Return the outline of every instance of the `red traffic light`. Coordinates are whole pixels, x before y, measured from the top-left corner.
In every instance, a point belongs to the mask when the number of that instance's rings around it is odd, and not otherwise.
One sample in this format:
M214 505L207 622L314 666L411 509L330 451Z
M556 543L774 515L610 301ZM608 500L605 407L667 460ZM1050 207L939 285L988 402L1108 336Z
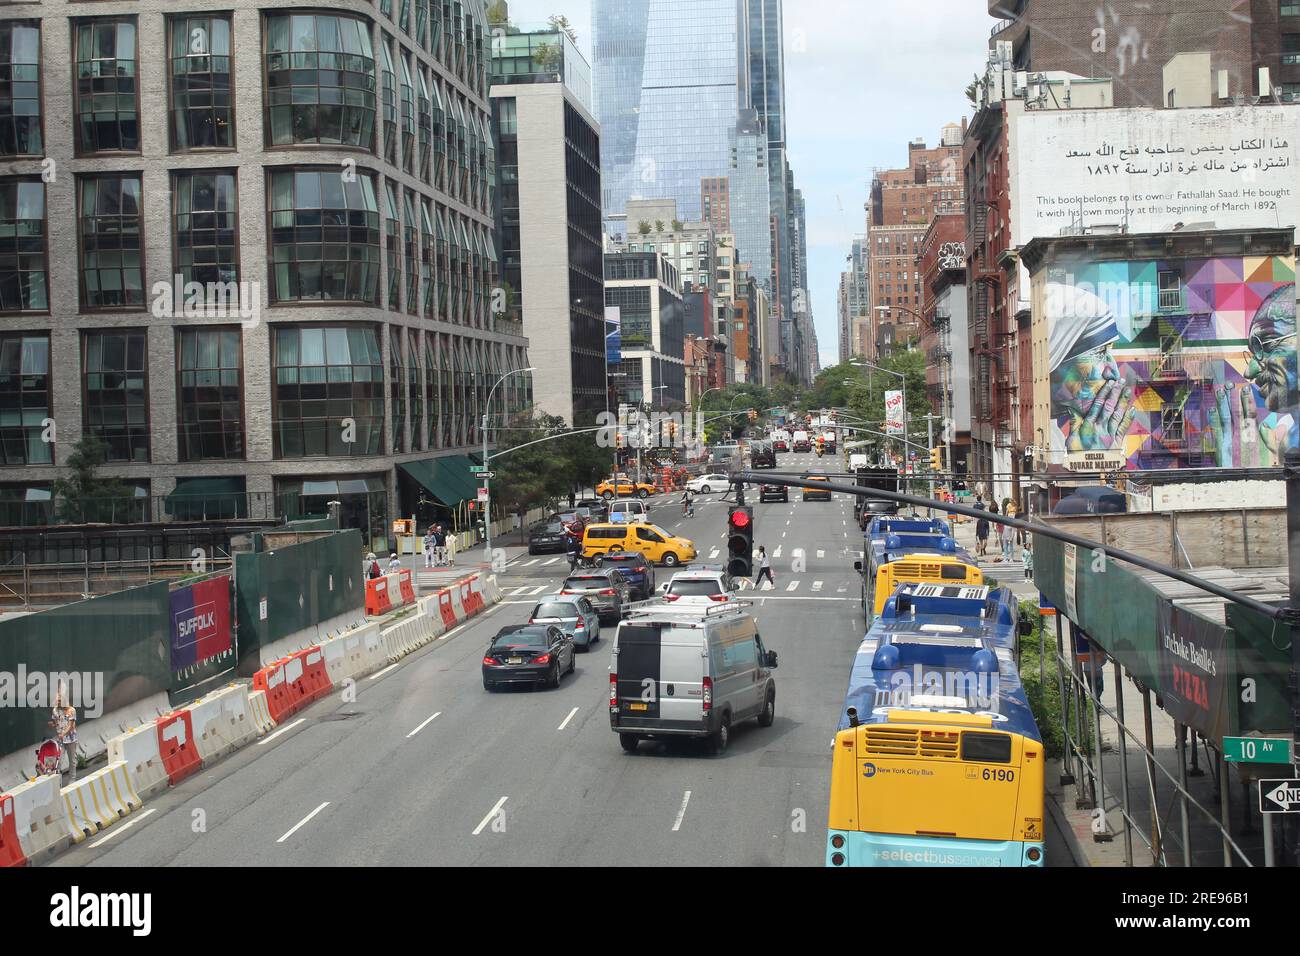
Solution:
M742 510L732 511L730 518L730 522L733 527L744 528L750 524L751 518L748 512Z

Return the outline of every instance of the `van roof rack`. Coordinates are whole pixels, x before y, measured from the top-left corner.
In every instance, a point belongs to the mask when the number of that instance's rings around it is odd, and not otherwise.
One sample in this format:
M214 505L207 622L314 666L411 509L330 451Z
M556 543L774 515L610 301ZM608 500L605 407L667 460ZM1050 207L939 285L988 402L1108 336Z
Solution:
M705 606L701 604L674 604L670 603L652 604L644 601L641 606L630 608L629 617L640 617L664 614L678 617L687 616L691 617L710 618L749 609L753 606L751 601L734 599L726 602Z

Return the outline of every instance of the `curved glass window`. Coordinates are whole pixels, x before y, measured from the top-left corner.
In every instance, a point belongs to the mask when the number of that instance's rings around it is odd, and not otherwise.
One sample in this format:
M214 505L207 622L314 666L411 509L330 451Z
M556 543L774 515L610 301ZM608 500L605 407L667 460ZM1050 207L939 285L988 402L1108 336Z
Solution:
M425 371L425 402L427 409L427 448L431 450L439 448L439 418L440 412L439 403L438 376L435 364L436 335L430 334L425 336L423 352Z
M312 300L377 302L380 269L379 212L372 174L358 169L349 181L336 170L277 169L270 174L269 202L273 277L271 299L276 302Z
M144 259L142 244L141 178L139 173L87 176L79 179L82 294L82 305L86 308L143 308L145 303L143 283Z
M393 326L390 330L390 385L392 425L391 446L393 454L402 454L406 449L405 441L406 429L406 381L404 331L399 327Z
M418 248L417 237L418 222L416 216L413 193L407 189L403 194L404 204L404 266L406 278L405 291L406 311L411 314L417 314L417 269L416 265Z
M267 20L266 78L270 144L276 146L306 143L336 144L372 149L376 107L376 66L367 22L351 17L306 14L269 16Z
M0 312L48 312L45 190L44 183L35 179L0 180Z
M40 35L39 23L10 22L0 24L0 154L9 155L39 156L43 154L42 126L41 122Z
M279 459L313 457L357 457L381 454L383 443L384 409L384 371L378 334L375 328L332 325L323 327L274 327L274 361L275 381L272 410L275 458Z
M380 53L382 88L383 118L383 141L382 154L390 165L396 165L397 116L396 83L395 71L390 52L391 38L386 34L381 34Z
M171 41L171 148L178 151L199 148L234 148L234 108L232 88L232 62L230 52L230 16L209 17L178 17L170 19Z
M75 30L76 79L75 106L78 154L86 154L109 151L120 152L140 152L138 102L136 25L133 19L99 19L77 23Z
M410 446L411 451L421 450L424 446L423 436L424 418L424 396L421 380L421 335L413 330L410 334L409 361L407 370L411 433Z
M400 289L402 273L399 262L399 233L400 229L398 207L393 180L385 179L386 218L385 223L385 249L388 278L386 294L386 308L391 311L400 311Z

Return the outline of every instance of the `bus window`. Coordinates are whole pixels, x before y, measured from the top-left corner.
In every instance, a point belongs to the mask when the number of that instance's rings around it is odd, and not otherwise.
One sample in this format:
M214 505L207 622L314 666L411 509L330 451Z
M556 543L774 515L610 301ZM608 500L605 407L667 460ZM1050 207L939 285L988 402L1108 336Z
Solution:
M1003 734L988 734L968 731L962 734L961 745L961 760L990 763L1009 763L1011 759L1012 745L1010 736Z

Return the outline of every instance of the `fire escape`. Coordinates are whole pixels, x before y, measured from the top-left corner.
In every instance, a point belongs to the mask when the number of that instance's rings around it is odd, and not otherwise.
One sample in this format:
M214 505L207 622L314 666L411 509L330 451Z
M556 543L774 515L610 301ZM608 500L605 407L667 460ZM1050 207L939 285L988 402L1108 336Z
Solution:
M1011 448L1014 440L1011 412L1014 395L1013 372L1008 366L1007 340L1011 334L1003 330L998 303L1003 287L1003 273L991 259L988 247L988 217L992 204L982 194L975 202L973 210L973 246L975 253L972 259L974 308L971 323L971 338L974 345L975 406L978 420L987 426L996 448Z

